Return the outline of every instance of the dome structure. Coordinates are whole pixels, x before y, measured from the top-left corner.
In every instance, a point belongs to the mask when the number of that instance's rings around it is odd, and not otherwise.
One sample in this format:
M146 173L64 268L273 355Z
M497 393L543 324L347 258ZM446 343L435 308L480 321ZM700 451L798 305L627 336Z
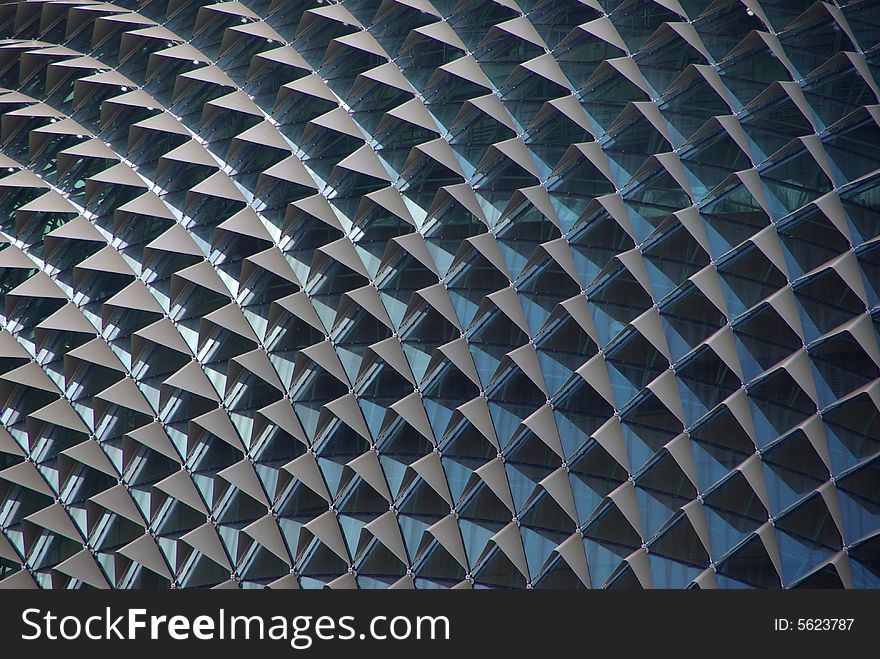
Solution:
M880 587L880 3L871 0L249 0L215 3L178 0L45 1L0 4L0 588L699 588Z

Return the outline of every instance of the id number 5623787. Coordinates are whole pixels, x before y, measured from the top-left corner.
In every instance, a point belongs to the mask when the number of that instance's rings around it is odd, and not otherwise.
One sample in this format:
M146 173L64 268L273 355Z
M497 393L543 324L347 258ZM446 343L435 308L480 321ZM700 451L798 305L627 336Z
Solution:
M777 618L774 621L774 631L848 631L852 629L855 618L799 618L795 619Z

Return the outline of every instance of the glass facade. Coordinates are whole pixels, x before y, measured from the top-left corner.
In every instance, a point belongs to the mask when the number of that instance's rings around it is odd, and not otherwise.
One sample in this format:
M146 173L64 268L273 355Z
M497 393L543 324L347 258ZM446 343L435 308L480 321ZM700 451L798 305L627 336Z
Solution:
M90 4L42 0L0 6L0 587L81 588L880 588L880 2L865 0L251 0L223 3L131 0Z

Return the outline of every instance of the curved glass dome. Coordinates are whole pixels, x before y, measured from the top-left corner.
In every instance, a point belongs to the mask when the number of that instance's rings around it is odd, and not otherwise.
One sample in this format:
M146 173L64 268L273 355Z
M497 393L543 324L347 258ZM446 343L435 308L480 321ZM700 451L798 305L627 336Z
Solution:
M0 587L593 588L880 587L880 3L869 0L248 0L215 4L176 0L122 0L115 2L6 2L0 14Z

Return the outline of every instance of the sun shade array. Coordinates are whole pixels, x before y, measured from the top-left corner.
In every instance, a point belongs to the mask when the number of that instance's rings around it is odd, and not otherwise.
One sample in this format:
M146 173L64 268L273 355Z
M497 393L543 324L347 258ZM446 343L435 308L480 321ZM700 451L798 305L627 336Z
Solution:
M257 0L212 4L184 0L10 2L0 11L0 588L681 588L880 587L880 2L864 0Z

